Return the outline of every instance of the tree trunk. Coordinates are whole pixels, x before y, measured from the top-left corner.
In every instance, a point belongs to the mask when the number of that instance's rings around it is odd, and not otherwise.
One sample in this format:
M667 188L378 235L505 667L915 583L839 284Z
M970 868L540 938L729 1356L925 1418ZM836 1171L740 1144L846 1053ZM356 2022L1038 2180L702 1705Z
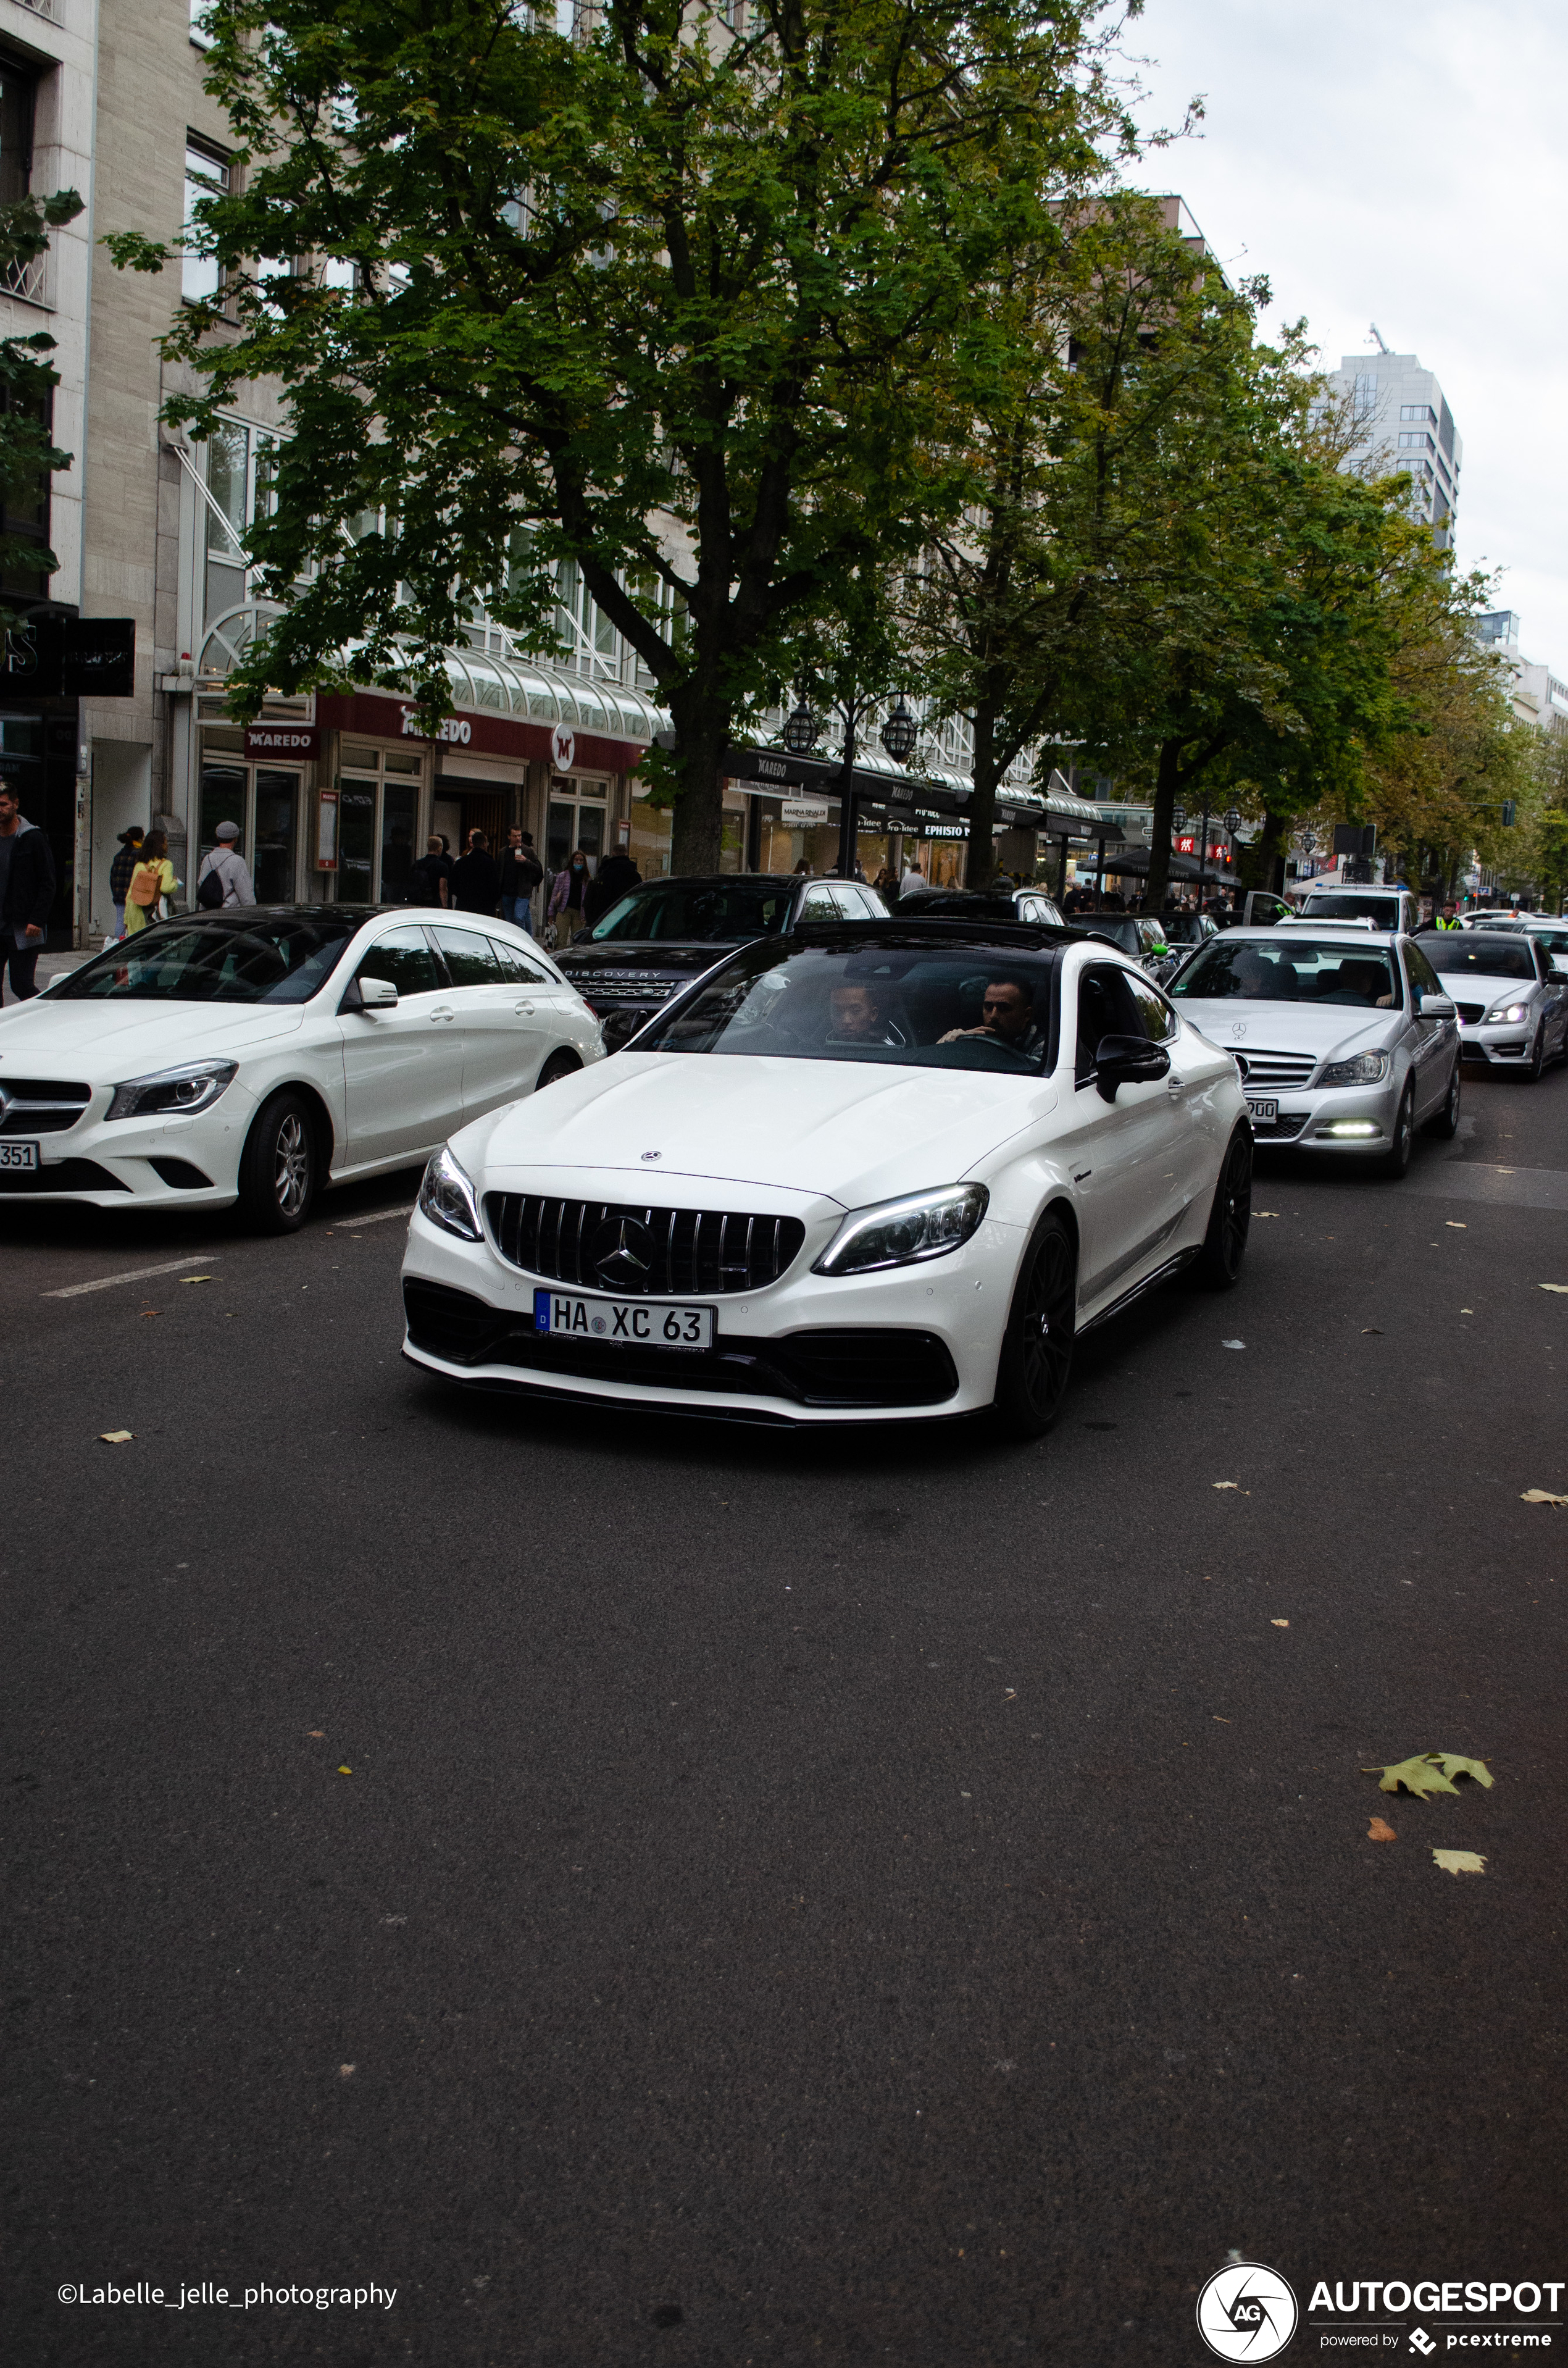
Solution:
M1169 738L1160 744L1154 798L1151 815L1149 869L1143 905L1144 912L1157 914L1163 909L1168 883L1171 848L1172 817L1180 779L1179 761L1180 741Z
M670 696L669 706L677 738L676 754L682 779L675 802L671 866L675 875L713 874L720 870L722 809L722 759L730 739L730 714L723 705L706 695L699 685L689 681Z
M990 886L996 868L994 831L997 781L994 756L994 708L983 700L975 711L973 756L964 885L971 891L983 891Z
M1244 857L1241 871L1244 886L1250 889L1272 889L1282 840L1290 825L1287 817L1266 807L1263 834Z

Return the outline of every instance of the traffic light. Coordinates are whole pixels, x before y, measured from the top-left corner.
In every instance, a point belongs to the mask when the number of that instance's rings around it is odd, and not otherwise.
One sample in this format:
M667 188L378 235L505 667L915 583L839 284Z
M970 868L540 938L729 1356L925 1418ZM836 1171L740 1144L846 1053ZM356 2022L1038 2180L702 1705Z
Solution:
M1517 802L1511 799L1501 802L1501 819L1503 827L1511 827L1515 825L1517 810Z

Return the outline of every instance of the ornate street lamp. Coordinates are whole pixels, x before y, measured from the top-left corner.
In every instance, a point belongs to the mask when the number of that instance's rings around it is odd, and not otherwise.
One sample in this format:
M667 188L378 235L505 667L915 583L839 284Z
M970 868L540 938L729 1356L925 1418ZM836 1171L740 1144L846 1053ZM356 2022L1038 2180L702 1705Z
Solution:
M892 712L883 723L880 734L884 750L896 763L904 764L913 754L918 738L918 726L902 697Z
M1224 825L1228 833L1233 837L1243 818L1238 808L1232 806L1226 812L1223 817Z
M792 754L804 755L813 746L817 736L817 720L802 696L783 725L782 735L786 748Z
M1183 806L1176 804L1172 809L1172 827L1178 834L1185 830L1187 820L1187 814Z

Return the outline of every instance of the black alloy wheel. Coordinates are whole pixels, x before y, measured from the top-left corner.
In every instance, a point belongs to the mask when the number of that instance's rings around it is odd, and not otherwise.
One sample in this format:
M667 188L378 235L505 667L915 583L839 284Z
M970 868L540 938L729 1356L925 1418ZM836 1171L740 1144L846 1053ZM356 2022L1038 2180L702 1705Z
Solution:
M1254 1151L1250 1130L1239 1125L1232 1136L1219 1178L1204 1242L1195 1265L1196 1280L1212 1290L1228 1290L1238 1281L1244 1256L1250 1229Z
M1380 1164L1380 1172L1390 1180L1401 1180L1408 1171L1413 1153L1415 1129L1414 1117L1415 1102L1413 1078L1407 1084L1400 1104L1394 1128L1392 1147Z
M546 1060L536 1083L536 1092L579 1070L582 1064L576 1056L569 1051L558 1050Z
M1017 1282L1000 1353L994 1406L1003 1431L1017 1440L1040 1438L1055 1419L1068 1387L1074 1354L1076 1304L1076 1249L1069 1226L1060 1212L1049 1212L1030 1240Z
M302 1095L286 1088L269 1098L254 1120L240 1163L239 1204L245 1222L258 1231L280 1234L299 1230L313 1204L320 1175L315 1117Z
M1460 1108L1460 1058L1456 1052L1446 1099L1440 1109L1426 1120L1425 1131L1430 1135L1439 1139L1452 1139L1458 1131Z

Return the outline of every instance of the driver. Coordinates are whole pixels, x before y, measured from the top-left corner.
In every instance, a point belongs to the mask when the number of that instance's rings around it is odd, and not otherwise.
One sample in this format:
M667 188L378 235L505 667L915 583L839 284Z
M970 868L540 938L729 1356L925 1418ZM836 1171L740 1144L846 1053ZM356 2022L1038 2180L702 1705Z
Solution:
M983 1024L977 1028L950 1030L938 1040L946 1044L972 1037L988 1038L1028 1058L1039 1053L1044 1043L1044 1032L1037 1024L1031 986L1019 978L994 981L986 986L983 1000Z
M892 1046L903 1042L889 1019L883 996L875 987L858 984L835 986L829 996L830 1018L826 1042L830 1044L862 1044L871 1046Z
M1246 946L1235 951L1233 962L1233 976L1237 993L1244 998L1271 1000L1285 998L1285 991L1276 964Z

